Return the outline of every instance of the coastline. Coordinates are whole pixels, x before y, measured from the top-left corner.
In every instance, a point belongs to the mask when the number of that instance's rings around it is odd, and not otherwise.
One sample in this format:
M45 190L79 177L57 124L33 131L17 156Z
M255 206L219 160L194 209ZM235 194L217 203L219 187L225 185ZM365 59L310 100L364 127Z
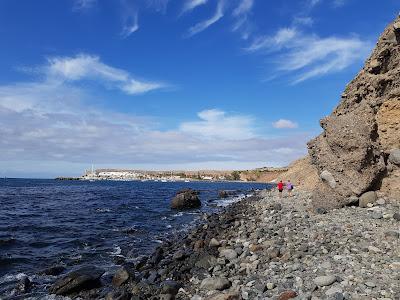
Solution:
M322 210L317 213L312 209L311 193L296 191L295 197L279 199L273 193L262 191L222 209L218 214L205 215L202 223L188 232L163 243L149 256L143 257L138 262L124 264L113 276L102 276L103 287L72 294L86 299L189 299L196 300L215 299L290 299L296 296L301 299L398 299L400 292L398 285L400 265L399 228L395 215L399 207L387 200L369 208L347 207L329 212Z

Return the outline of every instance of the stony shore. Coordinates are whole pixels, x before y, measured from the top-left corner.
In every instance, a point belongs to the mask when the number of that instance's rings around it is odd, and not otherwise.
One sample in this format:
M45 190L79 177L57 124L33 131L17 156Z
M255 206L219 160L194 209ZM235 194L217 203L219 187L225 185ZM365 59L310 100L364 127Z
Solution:
M107 278L101 277L105 286L77 293L73 296L85 299L177 299L205 300L236 299L381 299L400 299L400 224L399 205L383 198L365 208L354 206L328 211L320 210L316 213L311 204L311 197L309 193L297 191L292 198L287 197L280 199L274 193L263 191L227 208L224 212L204 217L204 223L184 236L163 244L150 256L135 264L126 264L106 283Z

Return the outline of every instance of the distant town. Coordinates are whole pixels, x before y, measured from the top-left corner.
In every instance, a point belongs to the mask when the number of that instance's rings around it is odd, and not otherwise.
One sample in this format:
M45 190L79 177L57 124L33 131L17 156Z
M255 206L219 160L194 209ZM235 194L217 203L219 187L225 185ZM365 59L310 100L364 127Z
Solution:
M90 180L88 181L101 180L130 181L159 181L163 182L182 181L190 182L191 181L225 181L264 182L271 181L279 175L287 170L287 168L275 168L267 167L250 170L233 170L229 171L213 170L187 171L150 171L140 170L118 169L94 169L92 166L92 169L86 170L82 176L74 178L66 177L58 177L59 180Z

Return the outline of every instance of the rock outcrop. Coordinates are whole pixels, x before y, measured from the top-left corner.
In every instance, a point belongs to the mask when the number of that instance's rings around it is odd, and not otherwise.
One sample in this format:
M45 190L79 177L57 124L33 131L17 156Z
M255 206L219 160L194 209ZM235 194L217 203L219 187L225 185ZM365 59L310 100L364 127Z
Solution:
M361 71L347 86L342 96L340 103L331 115L320 121L324 133L308 143L309 151L312 162L317 168L321 178L314 193L314 203L319 207L333 208L342 206L352 203L354 199L369 191L381 191L391 198L400 199L400 166L389 161L390 153L400 148L400 16L384 30L372 54Z
M194 190L190 189L186 189L178 192L171 202L171 208L174 209L188 209L197 208L201 206L201 202L198 196L198 192Z

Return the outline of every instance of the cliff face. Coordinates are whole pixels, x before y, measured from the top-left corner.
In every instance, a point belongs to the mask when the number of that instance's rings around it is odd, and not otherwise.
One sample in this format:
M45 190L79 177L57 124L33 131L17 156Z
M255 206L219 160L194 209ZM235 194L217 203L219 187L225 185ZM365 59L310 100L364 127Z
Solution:
M296 190L299 189L307 191L313 191L320 180L318 174L317 169L311 163L310 158L311 157L307 156L297 160L290 164L287 171L275 178L275 182L279 182L281 180L285 182L289 180L292 182Z
M371 56L357 76L348 84L342 96L340 103L331 115L320 121L324 133L308 143L309 151L312 162L317 168L322 180L318 185L314 193L314 200L315 205L331 208L338 207L351 203L355 198L350 196L359 196L365 192L380 190L390 197L400 197L400 167L388 156L396 154L396 149L400 149L400 18L398 18L386 28L380 38Z

